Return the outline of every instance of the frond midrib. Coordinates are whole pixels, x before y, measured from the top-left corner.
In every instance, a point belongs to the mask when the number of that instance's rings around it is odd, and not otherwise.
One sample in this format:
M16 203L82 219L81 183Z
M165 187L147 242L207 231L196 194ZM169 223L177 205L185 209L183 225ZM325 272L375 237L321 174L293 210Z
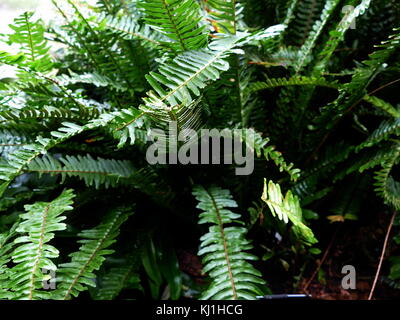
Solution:
M237 295L235 281L233 277L233 276L229 255L228 246L225 235L224 228L221 216L217 205L214 198L211 193L207 190L206 190L212 201L216 214L218 222L218 225L221 237L223 241L225 259L227 263L228 272L231 284L233 296L233 300L237 300Z

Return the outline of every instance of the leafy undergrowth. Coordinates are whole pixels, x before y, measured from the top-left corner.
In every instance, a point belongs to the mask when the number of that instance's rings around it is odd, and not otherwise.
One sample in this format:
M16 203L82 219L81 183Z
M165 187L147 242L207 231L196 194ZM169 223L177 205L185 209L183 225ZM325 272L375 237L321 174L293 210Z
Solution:
M362 299L372 294L372 283L377 279L374 299L399 297L400 278L399 227L400 190L399 173L400 149L400 63L400 6L397 0L107 0L91 5L81 0L52 1L58 16L47 26L31 11L16 17L8 34L1 34L0 63L0 299L101 299L254 299L270 293L310 293L321 299ZM343 290L341 270L346 264L355 267L358 290ZM225 151L218 154L214 143L224 141ZM378 263L384 266L375 277Z

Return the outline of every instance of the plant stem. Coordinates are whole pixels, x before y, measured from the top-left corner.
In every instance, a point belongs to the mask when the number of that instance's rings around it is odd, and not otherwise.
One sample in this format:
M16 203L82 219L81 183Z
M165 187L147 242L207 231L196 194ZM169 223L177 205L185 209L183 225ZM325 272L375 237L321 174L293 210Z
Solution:
M381 254L380 259L378 266L373 284L369 295L368 300L371 300L373 296L374 292L380 272L384 258L387 245L389 237L394 221L397 212L395 211L394 211L387 230L384 243Z

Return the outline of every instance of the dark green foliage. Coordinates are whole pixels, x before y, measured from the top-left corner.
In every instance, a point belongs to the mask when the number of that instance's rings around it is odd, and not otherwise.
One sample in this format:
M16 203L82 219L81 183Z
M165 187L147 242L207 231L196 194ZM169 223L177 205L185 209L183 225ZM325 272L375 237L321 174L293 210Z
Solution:
M1 41L14 47L0 53L0 299L67 299L91 297L98 300L147 298L176 300L185 296L197 299L253 299L270 291L267 284L275 279L269 268L279 265L295 290L309 275L327 238L325 232L332 221L369 223L375 216L400 209L399 161L400 103L398 96L400 67L400 7L396 1L362 0L240 0L100 0L92 8L83 1L54 1L58 17L47 27L29 11L14 19L10 35L1 35ZM200 134L199 129L235 129L233 136L254 156L254 171L248 176L235 175L235 164L220 165L165 163L150 165L146 156L151 144L149 132L153 129L167 129L175 123L178 131L159 136L161 141L170 143L191 129ZM398 281L398 260L394 257L388 282ZM56 290L43 290L42 281L56 281ZM346 16L341 10L346 4L355 8ZM13 72L11 77L1 75L4 67ZM55 271L55 279L41 269ZM55 53L51 48L53 43L59 44ZM204 263L197 262L196 251Z

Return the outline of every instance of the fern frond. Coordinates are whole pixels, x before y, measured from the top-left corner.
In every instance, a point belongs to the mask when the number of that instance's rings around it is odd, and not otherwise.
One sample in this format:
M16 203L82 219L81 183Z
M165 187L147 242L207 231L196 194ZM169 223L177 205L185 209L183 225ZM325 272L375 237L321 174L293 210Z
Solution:
M110 268L106 274L99 279L97 288L94 294L94 300L114 300L124 288L131 289L138 289L142 290L140 282L140 278L138 272L140 266L137 260L133 257L130 257L124 261L126 265L118 266Z
M21 121L29 119L51 119L74 120L78 119L81 120L95 118L99 116L99 111L91 107L83 107L78 110L75 108L57 108L50 106L45 106L40 110L36 109L27 107L22 110L16 110L4 111L0 112L0 122L9 121Z
M395 108L394 106L387 102L375 96L366 95L364 98L364 101L366 101L370 103L374 106L380 109L381 109L390 115L395 118L399 118L400 116L400 111Z
M250 85L249 90L251 92L253 92L265 89L269 89L278 87L299 86L303 86L310 85L317 86L326 87L334 89L339 89L339 84L335 81L329 81L322 77L296 76L288 79L286 78L267 78L265 82L255 82Z
M377 166L380 166L389 161L397 156L397 153L400 147L398 144L393 144L391 143L387 145L381 146L376 150L361 153L359 157L360 159L354 163L351 167L345 169L342 174L336 175L335 180L343 178L346 175L358 170L358 172L362 173L366 170L373 168Z
M8 265L12 258L12 254L14 246L14 243L10 240L14 238L17 234L16 230L19 224L18 220L6 233L0 233L0 299L2 300L6 299L10 300L15 297L15 293L10 290L8 283L10 279L11 274L10 273L10 268L6 265Z
M291 23L289 26L289 31L288 38L293 40L294 43L298 46L304 45L308 35L312 33L313 28L318 20L317 20L321 13L322 6L325 1L313 0L304 0L300 1L296 1L296 3L292 2L288 9L288 15L291 9L295 19L291 19ZM287 19L291 16L287 16L286 19Z
M261 273L254 268L247 260L255 260L254 256L243 251L249 250L253 247L245 237L247 231L244 227L232 226L226 227L225 225L239 222L240 215L234 213L228 209L237 207L236 202L232 198L229 191L214 187L207 190L202 187L194 187L193 194L199 202L197 207L203 211L200 215L199 225L206 223L211 224L208 233L201 237L201 244L199 255L203 255L203 261L205 265L203 272L208 274L213 279L209 287L202 295L201 299L216 299L220 300L227 299L254 299L261 292L259 286L265 283L260 277Z
M83 180L87 186L94 186L97 190L102 184L107 188L116 186L120 180L131 178L136 172L129 161L111 160L99 158L95 159L89 155L83 156L67 156L57 159L53 157L49 156L34 159L27 167L26 172L36 172L40 175L46 174L57 175L61 175L63 184L66 177L77 177Z
M32 21L33 12L25 12L13 21L15 22L9 26L15 32L9 36L9 40L13 43L21 45L22 51L26 58L26 63L25 64L34 70L44 72L49 71L53 66L49 52L49 47L44 37L44 26L40 20L35 22Z
M30 144L25 146L16 152L7 159L7 163L0 166L0 195L2 194L13 179L20 175L26 166L38 156L41 154L45 154L51 148L79 134L89 130L101 127L105 127L109 123L115 120L119 114L117 113L106 113L101 115L98 119L94 119L82 126L72 123L67 122L63 123L63 126L56 131L51 131L52 138L37 137L35 143Z
M399 33L400 29L395 29L394 35L390 36L388 40L377 46L379 49L375 51L370 55L368 60L364 61L362 65L356 69L350 82L340 88L339 97L333 102L323 108L321 118L317 120L320 122L320 126L325 126L328 121L332 121L332 117L337 118L341 117L344 113L344 111L349 109L360 101L365 98L370 99L366 96L367 92L367 88L372 81L381 71L385 69L385 63L392 55L400 45L400 35Z
M262 138L260 133L256 132L252 129L245 129L241 131L240 137L246 144L250 149L254 149L257 156L258 157L264 156L267 161L272 160L278 168L280 172L284 171L288 173L292 181L296 181L300 176L300 169L294 167L294 163L287 163L282 154L282 153L276 150L276 147L271 145L267 146L270 141L270 138Z
M400 134L400 118L395 119L385 120L384 120L375 131L373 131L366 141L365 141L358 146L356 150L359 151L364 148L373 146L387 139L392 135L399 136Z
M49 203L43 202L37 202L34 204L25 206L26 213L21 215L22 221L16 230L21 235L13 241L17 246L12 254L12 261L15 265L10 271L10 278L8 285L14 292L14 299L23 299L34 300L38 299L49 298L49 292L40 291L43 279L42 268L49 270L58 270L52 259L59 257L58 249L47 243L54 237L54 231L64 230L67 226L61 222L67 218L62 215L65 211L72 210L72 200L74 197L72 190L66 190L56 199Z
M146 144L147 140L147 127L146 123L145 112L142 112L135 108L130 108L128 109L121 110L115 113L115 119L110 123L108 127L111 133L115 139L119 140L118 148L121 148L129 141L131 145L138 143Z
M346 32L357 17L364 14L368 9L372 1L373 0L362 0L360 4L353 9L350 13L343 18L341 22L337 25L336 29L330 32L330 37L326 43L325 47L322 50L319 57L320 61L316 65L314 69L314 74L321 74L321 72L324 72L329 62L331 57L339 44L344 38Z
M293 231L304 244L308 245L312 245L318 242L311 229L304 224L302 215L302 211L298 197L292 194L290 190L286 193L285 197L283 197L279 184L276 184L271 181L267 182L264 178L264 190L261 198L268 206L271 211L272 215L287 224L290 220L293 224Z
M0 129L0 154L3 158L7 158L8 154L12 154L16 150L32 142L32 138L29 133L22 130L4 129Z
M391 173L392 170L395 165L398 164L400 156L400 148L397 148L396 152L392 158L386 161L382 165L382 169L376 172L375 177L374 175L375 181L374 185L376 193L384 199L386 203L391 205L398 210L400 209L400 183L394 179Z
M139 40L151 48L157 48L165 50L170 49L172 44L170 39L162 34L158 32L153 30L147 25L141 25L138 20L131 17L126 17L116 18L107 16L100 22L107 28L111 30L117 34L117 35L126 40Z
M73 84L80 83L91 84L97 87L112 87L118 91L127 91L128 89L120 84L113 81L107 77L99 74L95 72L93 73L75 74L77 73L70 72L70 77L64 74L57 77L57 83L62 86L67 86Z
M227 71L229 67L228 61L223 60L231 53L234 46L242 37L232 37L224 38L214 41L210 46L211 50L205 49L194 51L188 51L178 56L169 64L162 65L157 73L151 72L145 77L156 92L148 92L148 97L144 98L145 103L147 107L154 108L162 107L166 102L173 106L182 103L189 104L193 101L193 96L200 96L200 89L205 87L208 81L219 79L221 71Z
M52 297L58 300L67 300L77 296L81 292L87 289L88 286L96 286L92 279L97 278L93 272L100 268L105 259L104 255L109 255L115 251L108 248L117 241L115 239L119 234L120 227L128 218L133 212L118 209L110 213L99 226L89 230L82 231L77 235L83 239L78 241L81 245L79 251L70 254L71 261L60 265L57 274L57 282L59 283L57 289L52 293Z
M319 37L328 21L328 20L338 4L339 4L340 0L327 0L323 9L320 19L313 25L312 29L307 38L305 42L302 46L299 51L300 59L295 66L296 71L298 72L306 66L306 62L310 55Z
M204 47L207 43L207 35L205 32L205 26L198 26L201 19L200 14L200 8L196 0L141 0L138 6L144 8L145 12L145 16L144 20L156 30L163 34L172 40L172 43L163 43L171 46L177 53L189 50L197 50Z
M70 39L71 45L75 47L82 55L95 69L95 71L102 75L108 76L117 81L122 81L131 91L135 88L134 84L139 85L139 90L142 89L140 85L143 75L139 73L137 69L132 67L132 62L128 60L126 56L119 50L115 50L116 38L113 33L106 34L89 22L91 19L87 17L78 7L73 0L67 0L69 7L75 14L78 19L70 22L69 14L61 8L60 4L53 0L53 4L64 18L66 22L65 28L69 31L67 34ZM113 94L113 97L120 106L120 99L117 95ZM101 54L97 53L101 50Z

